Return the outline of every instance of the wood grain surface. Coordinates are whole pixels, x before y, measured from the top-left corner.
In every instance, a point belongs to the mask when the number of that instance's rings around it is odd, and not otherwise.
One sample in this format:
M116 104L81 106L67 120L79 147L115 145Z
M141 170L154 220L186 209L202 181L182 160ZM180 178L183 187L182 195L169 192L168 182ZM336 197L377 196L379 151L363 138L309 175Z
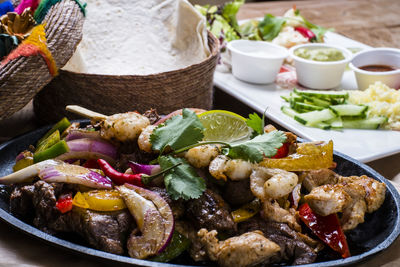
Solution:
M276 1L253 3L245 4L239 11L238 18L243 19L259 17L263 17L265 13L270 13L274 15L283 15L283 13L294 5L300 10L302 15L312 22L319 25L329 28L334 28L336 32L344 35L350 38L374 47L393 47L400 48L400 0L317 0L309 0L307 1Z

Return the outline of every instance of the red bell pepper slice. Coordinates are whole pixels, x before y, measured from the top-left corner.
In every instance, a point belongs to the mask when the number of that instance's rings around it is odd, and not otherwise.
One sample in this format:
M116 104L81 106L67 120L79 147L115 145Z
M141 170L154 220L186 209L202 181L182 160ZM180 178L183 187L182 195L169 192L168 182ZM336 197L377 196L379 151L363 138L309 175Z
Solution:
M277 159L286 157L288 155L289 151L289 144L287 141L286 143L282 143L284 144L278 149L276 154L271 158L273 158Z
M56 206L61 213L65 213L71 210L73 206L72 196L71 192L70 194L65 194L60 196L57 201L56 204Z
M319 215L312 211L312 210L307 203L300 206L299 211L300 219L305 223L307 227L311 229L313 233L334 250L340 253L343 258L350 257L350 253L346 238L342 230L340 225L339 220L336 214L332 214L327 216L323 216Z

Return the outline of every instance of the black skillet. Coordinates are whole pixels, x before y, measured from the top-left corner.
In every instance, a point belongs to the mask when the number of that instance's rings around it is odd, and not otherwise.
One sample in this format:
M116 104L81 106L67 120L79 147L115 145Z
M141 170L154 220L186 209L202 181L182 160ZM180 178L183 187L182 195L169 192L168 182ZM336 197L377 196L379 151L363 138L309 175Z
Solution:
M400 233L400 196L398 192L388 180L366 165L355 160L341 153L334 152L334 160L337 164L336 172L344 176L357 175L366 175L380 181L385 183L387 187L386 198L380 209L372 214L368 214L365 219L365 222L347 234L347 236L352 256L346 259L317 262L313 264L302 266L325 266L343 266L358 263L388 248L396 239ZM86 244L78 243L78 239L70 238L58 237L47 234L20 220L10 214L8 203L5 197L0 197L0 219L28 235L32 236L51 245L103 261L106 260L110 262L131 264L135 266L183 266L182 264L186 264L185 266L192 266L196 264L187 257L182 257L174 263L167 264L135 259L129 257L112 254L91 248L87 247ZM34 144L51 127L44 127L19 137L0 145L0 177L11 173L17 154L27 148L30 144ZM5 192L4 186L0 186L0 195Z

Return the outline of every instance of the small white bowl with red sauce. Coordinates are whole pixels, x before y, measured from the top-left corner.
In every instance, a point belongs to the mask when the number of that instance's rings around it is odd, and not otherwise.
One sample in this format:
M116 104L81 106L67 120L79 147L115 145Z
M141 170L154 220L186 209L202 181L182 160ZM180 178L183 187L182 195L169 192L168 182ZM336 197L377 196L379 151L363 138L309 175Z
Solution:
M377 81L380 81L388 86L392 88L399 89L400 87L400 49L392 48L374 48L358 52L353 58L349 65L350 68L354 71L359 90L364 90Z

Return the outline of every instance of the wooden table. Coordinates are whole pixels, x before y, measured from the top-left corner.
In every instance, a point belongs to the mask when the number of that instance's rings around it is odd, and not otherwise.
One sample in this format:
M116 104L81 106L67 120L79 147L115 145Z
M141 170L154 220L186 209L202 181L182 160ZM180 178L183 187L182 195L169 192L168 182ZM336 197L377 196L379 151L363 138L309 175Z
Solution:
M332 1L320 0L318 1L279 1L245 4L241 9L238 15L239 19L261 17L268 13L276 15L281 15L295 4L301 10L301 14L314 23L327 27L333 27L339 33L366 44L374 46L400 47L400 0L338 0ZM0 222L0 266L72 266L76 267L83 266L110 266L109 264L91 259L49 246L15 230L7 224ZM33 117L31 106L27 106L23 112L5 121L0 121L0 137L9 134L16 135L38 126ZM389 179L400 182L400 154L368 163L372 167ZM400 266L400 240L397 240L389 249L358 266ZM215 108L222 108L235 111L241 114L247 115L251 109L216 88L215 93ZM114 267L120 264L113 264Z

